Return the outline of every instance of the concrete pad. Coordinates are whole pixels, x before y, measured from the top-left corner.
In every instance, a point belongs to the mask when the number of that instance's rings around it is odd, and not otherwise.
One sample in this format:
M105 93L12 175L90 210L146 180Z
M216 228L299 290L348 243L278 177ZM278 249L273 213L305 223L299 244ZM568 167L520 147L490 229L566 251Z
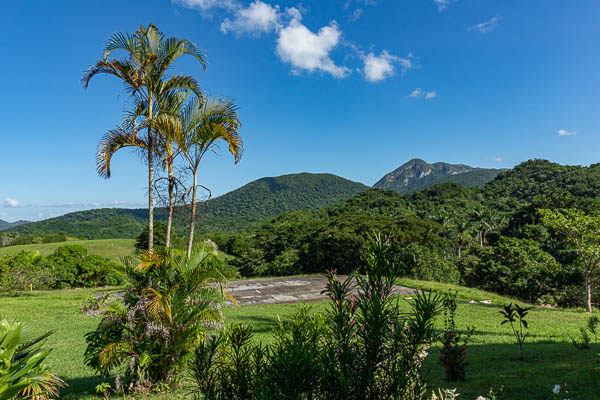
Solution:
M233 296L241 306L267 304L290 304L304 302L325 301L329 298L323 293L328 282L326 276L307 276L305 277L271 278L232 281L227 284L227 293ZM394 288L394 292L399 295L407 295L415 293L416 290L396 285ZM338 276L337 279L341 281L345 280L348 276ZM225 304L234 304L229 301Z

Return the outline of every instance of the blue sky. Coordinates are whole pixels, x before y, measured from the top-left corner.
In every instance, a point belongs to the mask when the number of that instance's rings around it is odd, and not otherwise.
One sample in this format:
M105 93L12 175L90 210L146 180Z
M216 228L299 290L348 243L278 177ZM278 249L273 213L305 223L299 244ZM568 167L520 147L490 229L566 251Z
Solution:
M0 68L3 74L0 102L0 220L41 219L80 209L113 206L144 207L146 166L131 152L116 155L111 180L102 180L95 173L95 148L102 134L119 123L127 95L114 77L98 77L84 90L79 81L85 69L101 56L104 44L113 32L135 30L140 24L155 23L165 34L188 38L207 51L209 64L206 73L191 58L178 61L171 72L193 74L208 93L235 98L239 105L246 153L238 166L227 153L205 159L199 179L218 196L260 177L300 172L328 172L371 185L385 174L413 157L486 167L510 167L530 158L544 158L561 163L586 165L600 161L600 23L600 3L594 0L563 1L401 0L277 1L218 0L60 1L8 0L0 4Z

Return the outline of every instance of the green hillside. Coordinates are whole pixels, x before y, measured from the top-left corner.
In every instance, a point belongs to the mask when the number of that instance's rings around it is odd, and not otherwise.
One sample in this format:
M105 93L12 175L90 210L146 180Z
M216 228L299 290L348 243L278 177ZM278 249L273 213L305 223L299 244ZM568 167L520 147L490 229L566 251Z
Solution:
M235 235L211 235L221 249L235 257L235 265L244 275L276 275L306 273L320 273L333 268L340 273L348 273L362 267L367 235L380 231L388 237L392 246L388 256L407 275L418 279L462 284L516 297L532 302L546 296L559 305L580 306L585 292L583 273L570 245L561 234L546 226L539 216L538 209L576 208L589 214L597 214L600 209L600 163L589 167L559 165L543 160L530 160L501 173L491 182L481 187L468 188L453 182L443 183L408 194L400 194L395 191L380 189L367 190L340 204L319 211L296 211L280 215L261 225ZM594 288L600 286L600 276L595 278ZM594 294L594 301L600 301L600 295Z
M300 173L259 179L231 192L201 204L200 211L201 220L197 229L199 233L217 231L238 231L253 224L264 221L273 216L293 210L316 210L337 204L352 197L369 187L331 174L322 174ZM147 213L146 209L123 209L109 208L74 212L62 216L11 228L12 232L43 234L62 232L70 236L88 239L134 238L142 231L146 221ZM189 209L181 207L175 211L174 228L181 235L187 231ZM159 221L166 221L166 209L156 209L155 218Z
M453 182L458 183L466 187L470 187L481 186L493 180L503 170L497 169L474 168L463 164L452 164L440 162L430 164L420 159L412 159L395 170L387 174L372 186L376 188L392 190L402 193L408 193L426 188L440 183Z
M0 248L0 256L5 255L12 255L17 254L22 251L31 252L38 252L42 255L49 255L59 247L67 245L78 245L88 249L88 254L92 254L104 257L114 261L119 261L120 257L132 255L135 249L135 241L132 239L103 239L101 240L73 240L55 243L34 244L11 246Z

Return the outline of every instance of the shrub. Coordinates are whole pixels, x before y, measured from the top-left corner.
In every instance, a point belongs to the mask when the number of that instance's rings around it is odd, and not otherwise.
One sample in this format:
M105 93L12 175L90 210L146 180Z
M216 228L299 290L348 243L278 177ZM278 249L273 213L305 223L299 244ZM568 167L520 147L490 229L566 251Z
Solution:
M94 255L87 255L87 250L80 246L61 246L47 257L43 257L36 253L22 252L16 255L0 257L0 291L20 291L32 289L39 290L78 287L91 287L122 284L123 279L119 274L120 267L115 263L102 257Z

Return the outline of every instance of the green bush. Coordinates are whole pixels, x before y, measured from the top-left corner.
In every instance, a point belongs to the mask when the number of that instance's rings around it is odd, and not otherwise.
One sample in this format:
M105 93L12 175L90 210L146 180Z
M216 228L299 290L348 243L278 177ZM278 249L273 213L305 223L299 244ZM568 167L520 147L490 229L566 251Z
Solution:
M57 248L53 253L45 257L41 256L37 253L23 252L13 256L6 256L0 257L0 291L44 290L61 288L92 287L121 284L124 280L117 271L121 269L119 265L109 260L99 256L87 254L87 250L80 246L69 245Z

